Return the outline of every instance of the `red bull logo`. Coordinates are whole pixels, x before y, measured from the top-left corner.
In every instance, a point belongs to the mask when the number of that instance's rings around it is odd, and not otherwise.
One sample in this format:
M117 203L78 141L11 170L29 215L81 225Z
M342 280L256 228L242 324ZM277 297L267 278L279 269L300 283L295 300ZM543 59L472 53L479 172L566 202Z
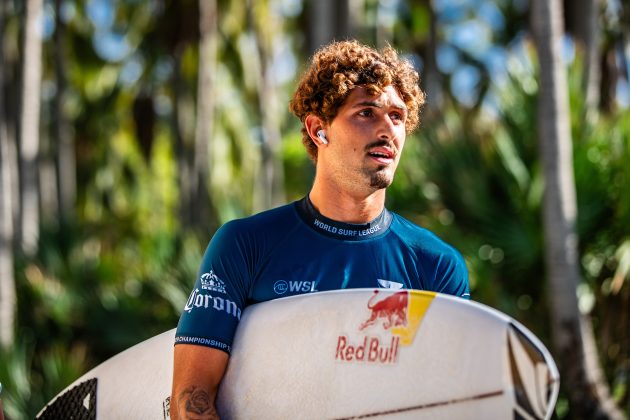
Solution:
M363 330L372 325L378 322L378 320L383 320L383 328L386 330L394 326L407 325L407 316L408 294L407 290L398 292L375 303L374 301L378 295L378 289L369 300L367 305L371 312L369 319L362 323L359 329Z
M369 315L358 327L358 331L369 331L371 335L365 335L360 339L353 343L347 335L340 335L338 338L335 359L342 361L352 361L391 364L397 361L400 346L408 346L412 344L423 317L434 297L435 293L403 290L392 294L386 292L381 294L376 290L367 303Z
M399 343L399 337L392 336L390 343L382 343L379 337L369 337L365 336L362 343L358 345L350 344L347 336L339 336L337 346L336 355L335 359L343 361L351 361L355 360L361 362L382 363L386 364L395 363L397 359Z

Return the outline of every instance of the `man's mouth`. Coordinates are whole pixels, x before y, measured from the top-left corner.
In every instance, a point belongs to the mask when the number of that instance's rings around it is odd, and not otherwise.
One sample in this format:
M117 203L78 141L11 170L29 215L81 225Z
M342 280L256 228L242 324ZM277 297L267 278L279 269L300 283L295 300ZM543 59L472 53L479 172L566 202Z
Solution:
M395 153L390 148L386 147L374 147L369 150L367 154L373 159L378 162L382 164L388 164L392 163L395 157Z

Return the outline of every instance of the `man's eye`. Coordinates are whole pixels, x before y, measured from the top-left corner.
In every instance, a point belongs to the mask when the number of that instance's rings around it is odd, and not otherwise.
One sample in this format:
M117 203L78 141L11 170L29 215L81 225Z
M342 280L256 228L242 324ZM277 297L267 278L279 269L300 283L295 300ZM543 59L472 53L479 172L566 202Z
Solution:
M371 109L366 109L359 112L359 115L362 116L368 117L373 115L373 113Z
M405 121L406 117L404 113L395 112L391 114L390 115L390 119L391 117L392 121L403 122Z

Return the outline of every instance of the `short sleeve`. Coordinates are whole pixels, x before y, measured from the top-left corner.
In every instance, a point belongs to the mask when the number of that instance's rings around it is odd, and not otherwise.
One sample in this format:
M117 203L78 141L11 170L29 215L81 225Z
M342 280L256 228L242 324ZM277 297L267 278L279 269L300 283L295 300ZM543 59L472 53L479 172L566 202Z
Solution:
M215 234L205 252L196 281L184 307L176 331L175 344L193 344L215 348L230 353L234 335L242 314L247 294L247 287L249 280L249 272L247 260L243 254L245 247L243 243L244 239L236 223L231 222L221 227Z
M468 299L470 299L470 293L468 271L465 261L459 252L452 249L452 252L446 253L440 257L436 272L436 291L442 293L448 294Z

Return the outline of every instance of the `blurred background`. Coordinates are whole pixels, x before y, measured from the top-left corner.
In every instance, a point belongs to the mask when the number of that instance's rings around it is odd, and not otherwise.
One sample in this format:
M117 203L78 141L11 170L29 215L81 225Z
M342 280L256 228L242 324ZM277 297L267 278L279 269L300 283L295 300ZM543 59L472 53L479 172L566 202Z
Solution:
M9 419L32 418L51 398L90 368L136 343L176 326L205 248L215 229L224 222L304 197L315 173L302 145L299 121L288 112L289 100L308 59L317 47L334 39L356 38L378 48L391 44L417 67L428 97L420 129L409 138L386 206L436 233L462 251L470 272L472 298L511 315L537 334L554 355L562 373L562 391L555 410L555 418L622 418L630 409L630 0L373 0L0 0L0 379L5 413Z

